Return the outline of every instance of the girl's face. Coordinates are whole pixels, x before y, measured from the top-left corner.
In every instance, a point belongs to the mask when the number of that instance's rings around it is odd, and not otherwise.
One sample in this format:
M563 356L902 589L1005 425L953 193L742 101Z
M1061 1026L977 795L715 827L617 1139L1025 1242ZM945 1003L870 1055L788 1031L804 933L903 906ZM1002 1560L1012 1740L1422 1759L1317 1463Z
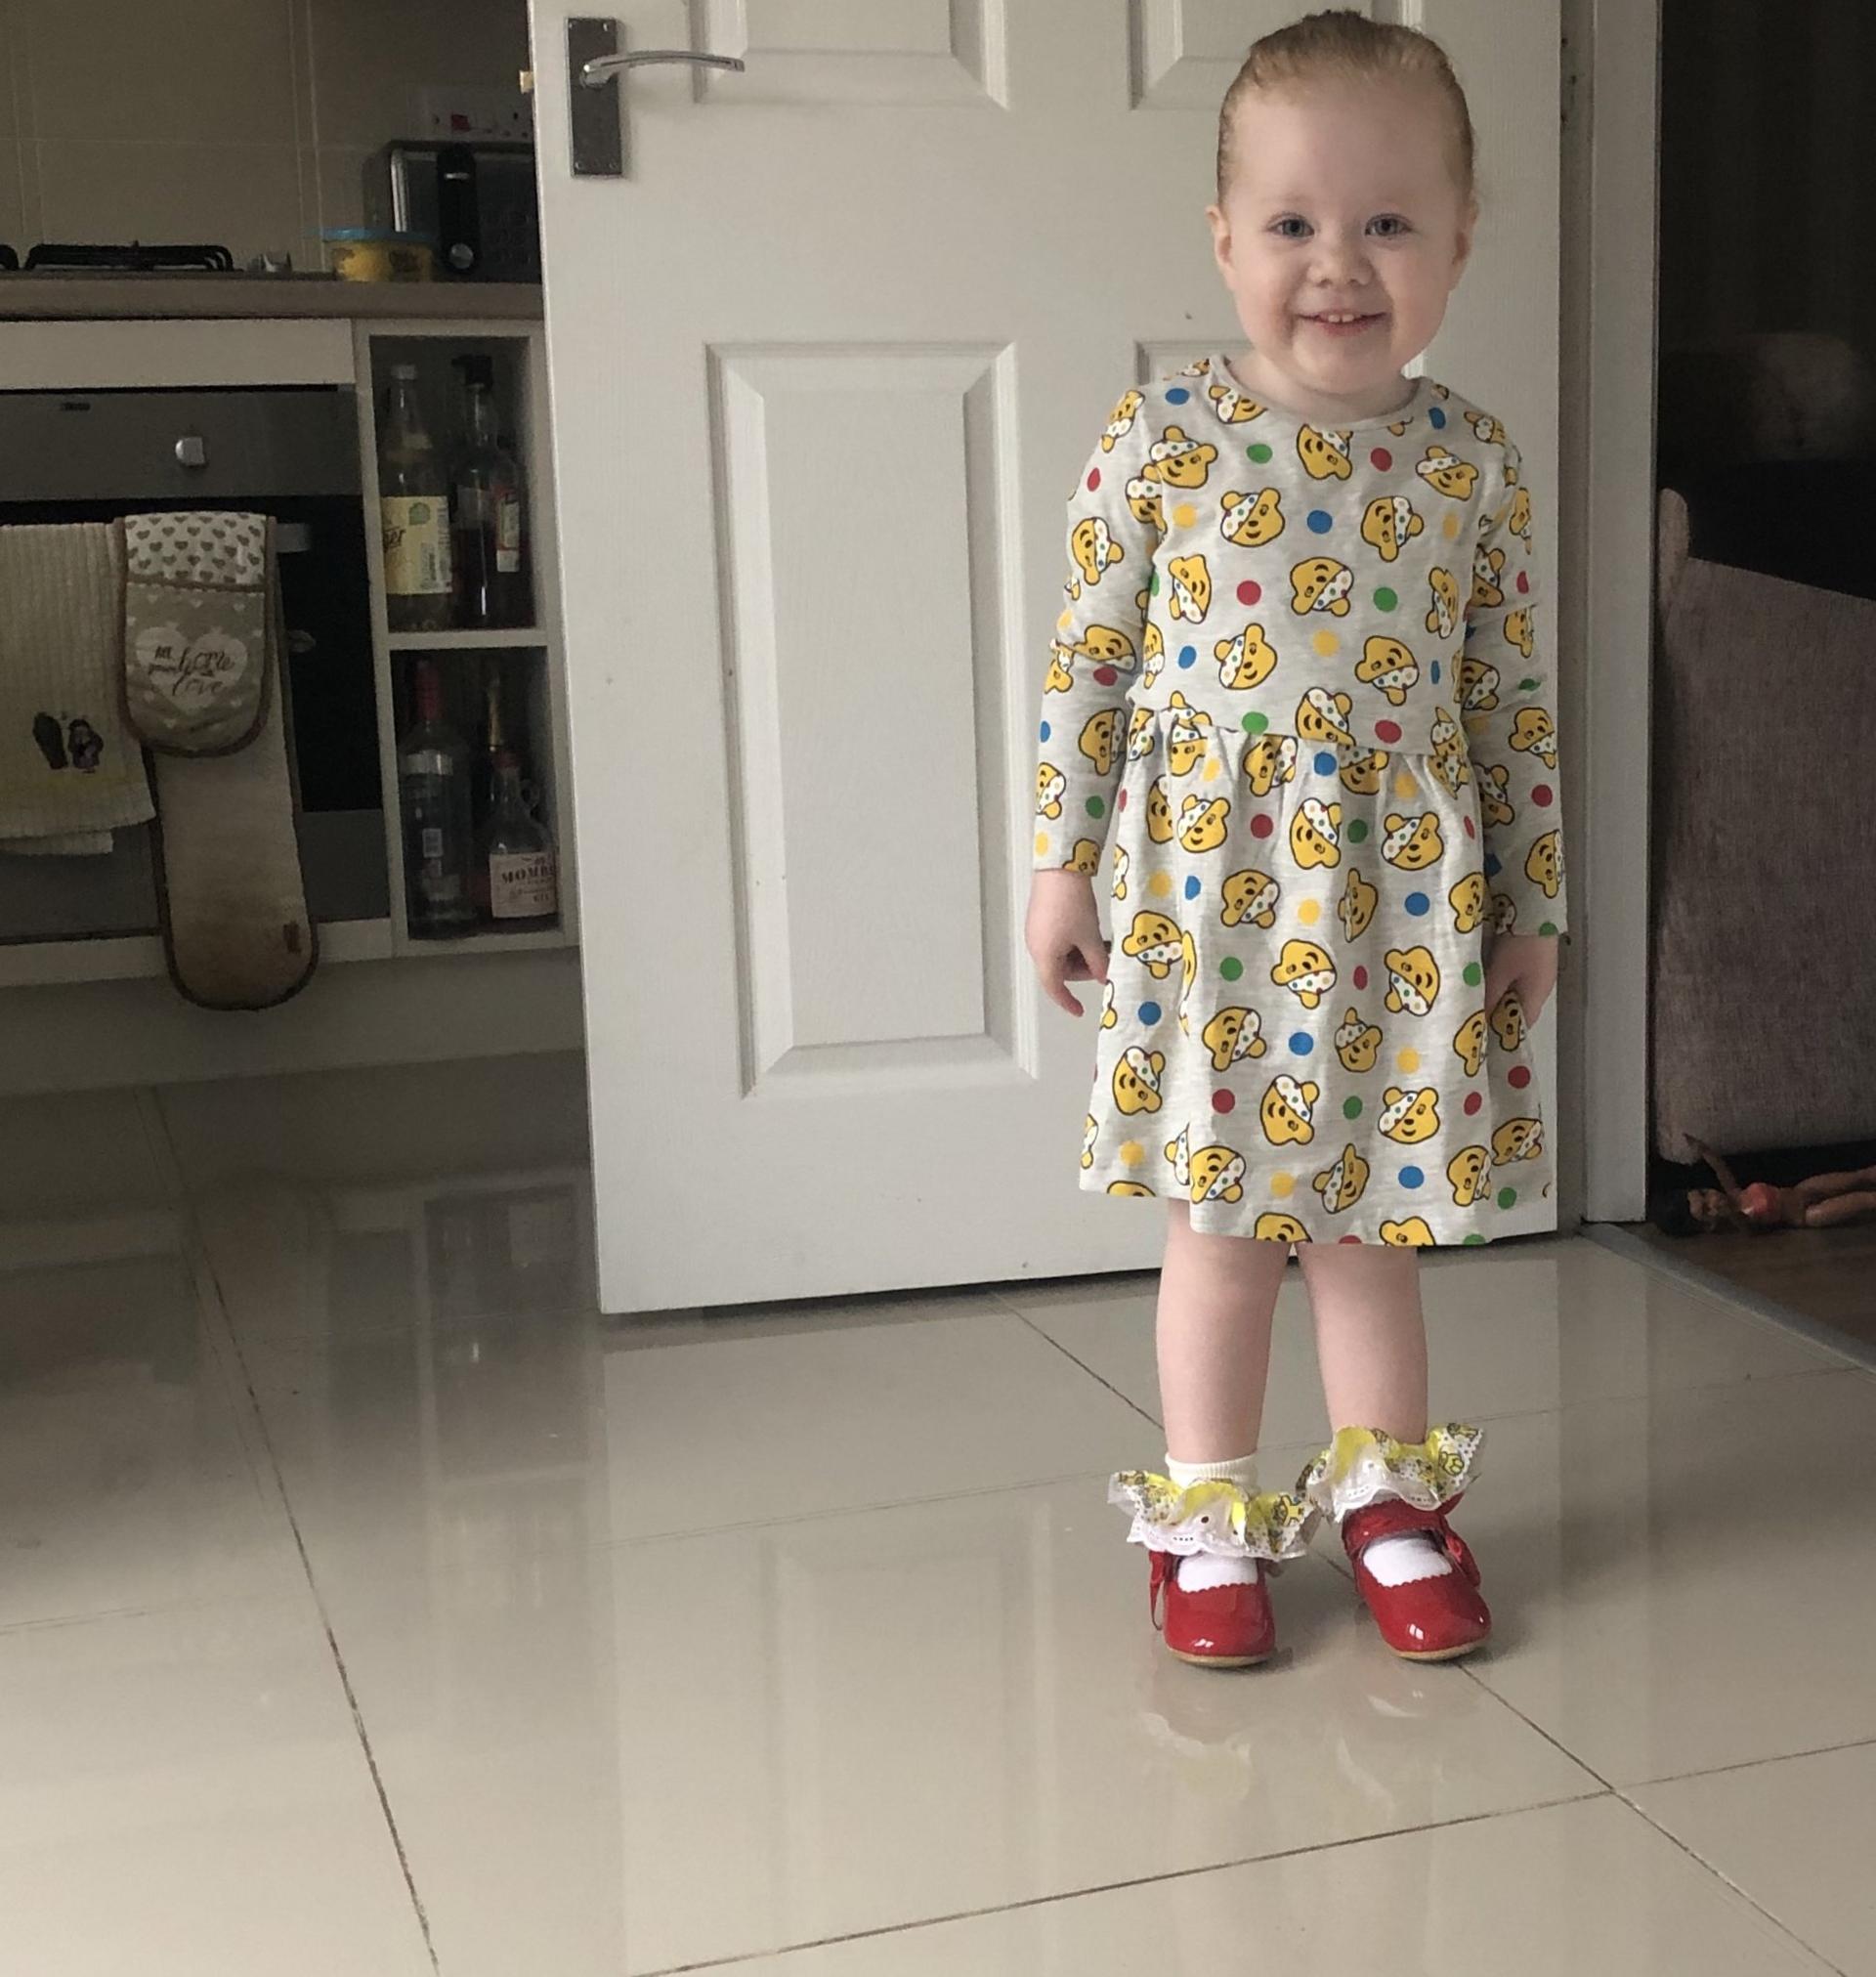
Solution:
M1215 258L1253 350L1236 366L1249 393L1321 419L1372 417L1402 403L1402 368L1431 343L1470 252L1477 206L1456 182L1449 131L1435 87L1415 77L1360 82L1323 81L1294 95L1253 92L1241 101L1233 142L1237 162L1223 207L1208 206Z

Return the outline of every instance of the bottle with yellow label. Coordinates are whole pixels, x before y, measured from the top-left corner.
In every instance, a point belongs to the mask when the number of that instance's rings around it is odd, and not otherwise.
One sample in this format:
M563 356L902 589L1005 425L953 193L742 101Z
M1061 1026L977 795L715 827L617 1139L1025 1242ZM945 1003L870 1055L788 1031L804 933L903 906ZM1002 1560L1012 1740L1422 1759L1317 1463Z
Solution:
M379 483L387 622L391 630L448 629L454 623L448 473L422 418L414 364L399 363L392 367L393 380L379 433Z

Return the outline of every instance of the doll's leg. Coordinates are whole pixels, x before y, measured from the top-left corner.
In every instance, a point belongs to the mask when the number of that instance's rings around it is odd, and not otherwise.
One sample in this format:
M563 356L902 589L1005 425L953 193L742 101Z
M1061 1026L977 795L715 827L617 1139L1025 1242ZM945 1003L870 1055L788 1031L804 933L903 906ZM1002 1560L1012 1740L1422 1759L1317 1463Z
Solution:
M1386 1244L1305 1244L1297 1248L1311 1303L1323 1387L1332 1428L1355 1427L1382 1431L1404 1442L1419 1442L1427 1434L1428 1363L1417 1248Z
M1812 1201L1804 1208L1804 1226L1820 1227L1848 1224L1876 1217L1876 1190L1866 1190L1842 1193L1825 1199Z
M1795 1183L1790 1191L1807 1204L1846 1194L1865 1191L1876 1187L1876 1165L1868 1168L1825 1173L1809 1177Z
M1254 1453L1258 1446L1270 1351L1272 1314L1289 1250L1287 1243L1199 1232L1191 1228L1189 1204L1176 1199L1169 1203L1167 1243L1158 1296L1156 1343L1168 1455L1182 1464L1215 1464Z

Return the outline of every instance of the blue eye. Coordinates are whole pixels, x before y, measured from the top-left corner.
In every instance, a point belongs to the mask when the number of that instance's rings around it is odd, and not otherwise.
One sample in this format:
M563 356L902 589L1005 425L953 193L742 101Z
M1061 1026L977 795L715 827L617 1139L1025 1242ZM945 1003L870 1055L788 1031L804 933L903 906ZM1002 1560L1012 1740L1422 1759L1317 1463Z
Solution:
M1399 237L1410 230L1407 222L1400 215L1383 215L1370 224L1377 228L1385 227L1390 230L1382 237Z
M1270 230L1281 237L1291 239L1301 237L1301 234L1286 231L1294 227L1306 232L1306 223L1297 216L1288 216L1273 223Z

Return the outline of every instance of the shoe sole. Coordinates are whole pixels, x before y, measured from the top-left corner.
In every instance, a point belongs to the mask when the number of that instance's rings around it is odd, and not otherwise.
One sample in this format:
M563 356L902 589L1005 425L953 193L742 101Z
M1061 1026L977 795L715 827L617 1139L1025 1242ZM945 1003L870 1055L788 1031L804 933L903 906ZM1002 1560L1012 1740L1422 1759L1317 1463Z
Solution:
M1408 1651L1396 1649L1391 1650L1398 1657L1419 1662L1441 1662L1457 1659L1475 1652L1487 1644L1488 1637L1442 1651Z
M1272 1658L1274 1651L1261 1655L1246 1656L1227 1656L1195 1655L1168 1647L1167 1652L1188 1664L1211 1668L1237 1668L1259 1665Z

